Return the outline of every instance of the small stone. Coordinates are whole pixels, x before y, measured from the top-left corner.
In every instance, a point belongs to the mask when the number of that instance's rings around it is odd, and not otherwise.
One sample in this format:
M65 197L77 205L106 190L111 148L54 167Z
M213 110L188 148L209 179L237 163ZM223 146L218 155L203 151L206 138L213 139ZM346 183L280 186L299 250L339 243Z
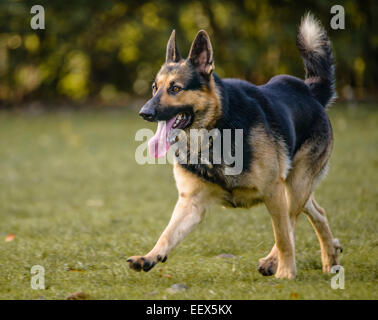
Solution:
M233 258L237 257L232 254L228 254L224 253L217 256L218 258L231 259L235 259Z
M93 199L89 199L86 201L86 205L90 207L102 207L104 205L104 201L101 199L91 198Z
M187 287L185 284L173 284L170 288L166 289L167 293L172 294L173 294L184 291L188 289L188 285Z

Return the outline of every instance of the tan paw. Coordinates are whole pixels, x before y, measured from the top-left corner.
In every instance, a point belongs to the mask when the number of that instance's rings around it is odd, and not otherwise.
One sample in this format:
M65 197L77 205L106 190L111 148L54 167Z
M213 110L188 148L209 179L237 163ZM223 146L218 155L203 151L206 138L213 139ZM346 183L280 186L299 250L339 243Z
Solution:
M134 256L130 257L126 260L129 264L130 268L136 271L140 271L142 270L146 272L147 272L153 268L159 261L164 262L168 259L167 258L166 256L163 257L159 255L155 257L157 258L153 258L145 256Z
M264 276L270 276L275 274L277 269L278 261L277 257L275 256L267 258L263 258L259 260L258 271Z
M282 268L278 267L277 270L277 272L275 274L275 278L282 279L295 279L296 275L295 267L294 269L290 268Z

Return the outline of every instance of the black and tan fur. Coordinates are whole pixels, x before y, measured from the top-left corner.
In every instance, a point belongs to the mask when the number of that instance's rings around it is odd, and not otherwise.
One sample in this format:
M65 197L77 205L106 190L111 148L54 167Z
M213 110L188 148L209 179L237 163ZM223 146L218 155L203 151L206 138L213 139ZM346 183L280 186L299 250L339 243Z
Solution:
M141 115L149 121L168 120L183 110L191 114L191 124L183 130L195 129L243 129L243 170L240 175L230 176L224 175L224 164L215 165L174 163L174 175L178 191L178 200L170 221L154 248L147 255L130 257L127 261L132 269L148 271L159 261L165 261L169 253L202 219L207 208L215 203L233 207L250 207L261 202L265 203L271 217L274 232L275 244L270 253L259 261L258 270L264 275L274 275L278 278L295 278L296 274L294 234L297 219L300 213L304 212L313 226L321 244L323 271L328 273L332 266L338 264L337 252L340 247L337 239L333 238L323 209L316 203L313 193L316 183L326 173L333 143L332 130L325 108L335 98L333 54L325 30L310 14L302 20L298 35L297 44L304 60L306 75L305 81L286 75L275 76L265 85L255 86L245 81L233 79L221 79L213 71L214 67L213 52L209 37L205 31L200 31L194 41L187 59L182 59L178 51L174 31L168 43L166 61L156 77L153 96L141 110ZM180 87L177 93L171 91L174 86Z

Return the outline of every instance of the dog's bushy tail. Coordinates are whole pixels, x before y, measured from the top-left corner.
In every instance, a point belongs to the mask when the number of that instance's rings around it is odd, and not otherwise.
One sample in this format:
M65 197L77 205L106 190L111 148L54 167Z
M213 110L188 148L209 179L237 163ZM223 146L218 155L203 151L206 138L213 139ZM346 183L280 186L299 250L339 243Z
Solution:
M330 42L326 32L320 23L312 14L308 13L302 19L297 38L297 44L304 62L306 74L305 78L305 82L310 88L316 99L325 107L331 103L336 99L335 82L335 70L334 59Z

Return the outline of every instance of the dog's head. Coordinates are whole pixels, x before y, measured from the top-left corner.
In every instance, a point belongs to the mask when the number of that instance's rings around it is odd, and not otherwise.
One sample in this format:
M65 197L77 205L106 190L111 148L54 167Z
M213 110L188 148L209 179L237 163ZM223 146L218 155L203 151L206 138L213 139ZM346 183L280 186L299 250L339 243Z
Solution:
M141 109L139 115L143 117L146 121L158 122L158 128L156 134L151 140L156 144L160 141L164 140L167 144L169 149L169 134L172 129L180 129L184 130L195 129L211 129L220 114L220 100L212 73L214 66L212 46L208 35L204 30L200 30L193 42L187 60L180 57L176 42L175 31L173 31L167 45L166 56L166 60L158 73L152 86L152 97Z

